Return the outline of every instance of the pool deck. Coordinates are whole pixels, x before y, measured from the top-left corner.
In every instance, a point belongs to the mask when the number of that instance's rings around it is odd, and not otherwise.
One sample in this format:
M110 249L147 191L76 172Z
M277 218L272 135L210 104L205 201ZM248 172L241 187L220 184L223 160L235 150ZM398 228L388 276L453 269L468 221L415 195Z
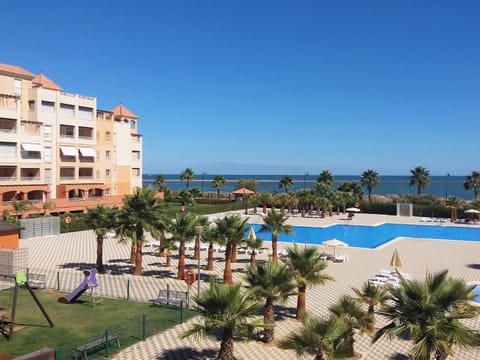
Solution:
M480 242L466 241L454 241L399 238L375 249L353 248L337 248L337 254L347 254L350 260L345 263L329 263L326 272L336 280L323 285L307 289L307 311L319 315L328 314L328 307L334 303L343 295L352 295L351 287L359 287L382 269L391 269L389 264L394 248L398 249L403 263L401 271L410 273L414 279L422 279L427 271L432 272L448 269L451 276L464 279L469 283L480 283ZM26 240L21 240L21 246L29 247L29 266L31 272L47 274L47 287L56 288L57 275L61 280L61 289L72 289L84 278L80 270L93 266L95 259L95 237L92 231L80 232ZM104 261L110 274L99 275L100 289L106 296L125 297L124 285L127 279L131 282L130 299L145 301L154 297L160 288L186 289L184 282L175 279L177 260L173 259L173 267L169 269L163 266L165 259L155 256L155 248L145 248L143 260L144 277L131 276L132 266L127 262L130 248L128 244L118 244L115 238L104 240ZM212 338L179 340L179 336L192 322L200 320L196 318L124 349L112 358L117 360L176 359L195 359L214 358L220 343ZM382 339L372 346L368 336L357 334L354 349L363 355L363 359L406 359L411 343L396 339L392 340ZM234 348L237 359L296 359L294 352L280 349L276 346L253 341L235 341ZM363 214L359 213L348 223L362 225L375 225L383 223L396 223L444 225L461 226L456 224L428 222L420 222L420 218ZM297 321L293 317L297 297L292 297L284 306L286 310L277 318L275 330L276 339L286 335L297 326ZM312 218L290 217L287 223L298 226L324 226L347 222L342 214L324 218ZM240 282L245 274L245 265L248 261L248 255L239 254L239 263L233 265L234 281ZM457 349L452 359L473 360L480 359L480 349L466 350ZM223 253L217 253L214 272L209 273L221 277L223 273ZM192 251L187 251L187 266L195 270L198 262L191 259ZM207 272L202 270L201 290L206 289L208 282ZM480 330L480 318L468 320L469 326ZM331 249L318 244L319 252L331 253ZM260 214L250 216L250 223L258 223ZM267 254L260 254L257 259L267 261ZM206 252L202 252L202 266L206 264ZM280 243L278 247L282 248L290 244ZM197 288L195 283L191 290L196 293ZM265 241L265 246L269 247L270 243ZM313 360L313 355L305 358ZM384 324L380 318L379 325Z

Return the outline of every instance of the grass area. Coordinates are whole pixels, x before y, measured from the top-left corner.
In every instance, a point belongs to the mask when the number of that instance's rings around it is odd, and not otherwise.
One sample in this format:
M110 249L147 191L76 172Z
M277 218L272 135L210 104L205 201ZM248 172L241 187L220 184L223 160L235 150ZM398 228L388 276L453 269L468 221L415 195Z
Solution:
M88 339L104 333L106 328L120 329L120 345L124 348L142 339L143 335L143 314L146 319L146 337L150 336L180 323L180 310L176 307L159 307L144 303L104 298L102 302L93 307L92 300L88 295L82 295L76 303L68 304L57 303L57 299L65 294L61 292L41 290L35 292L54 324L52 329L27 290L19 288L15 323L17 324L12 341L8 342L5 336L0 336L0 348L3 352L20 355L45 347L58 348L58 359L72 359L74 349ZM6 314L10 317L13 295L13 289L0 291L0 306L8 309ZM192 318L196 313L191 310L183 310L183 321ZM98 351L95 356L104 356L106 351ZM112 347L110 353L118 351L117 347Z

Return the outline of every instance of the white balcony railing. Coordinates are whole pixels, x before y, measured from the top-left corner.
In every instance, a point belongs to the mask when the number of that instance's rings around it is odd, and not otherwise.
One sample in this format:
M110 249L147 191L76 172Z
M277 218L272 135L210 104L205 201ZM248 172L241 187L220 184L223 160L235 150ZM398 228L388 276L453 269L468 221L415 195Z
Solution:
M30 176L32 177L28 176L22 176L21 179L21 181L36 181L40 180L40 176Z

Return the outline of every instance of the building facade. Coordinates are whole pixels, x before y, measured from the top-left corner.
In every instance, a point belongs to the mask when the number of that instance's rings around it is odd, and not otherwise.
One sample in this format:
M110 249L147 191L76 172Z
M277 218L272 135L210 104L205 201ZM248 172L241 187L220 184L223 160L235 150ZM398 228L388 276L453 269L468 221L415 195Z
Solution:
M110 205L121 205L123 196L132 194L136 188L142 186L142 137L138 132L138 116L121 104L110 111L97 109L96 98L66 92L58 85L42 73L36 75L17 66L0 63L0 210L11 210L13 200L29 200L33 202L36 209L31 212L42 212L46 202L55 204L55 212L82 211L99 203Z

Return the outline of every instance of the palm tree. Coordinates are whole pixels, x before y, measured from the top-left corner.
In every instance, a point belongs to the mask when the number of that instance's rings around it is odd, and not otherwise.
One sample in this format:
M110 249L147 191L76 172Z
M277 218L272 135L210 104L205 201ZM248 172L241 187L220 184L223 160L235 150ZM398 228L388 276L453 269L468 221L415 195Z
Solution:
M351 357L354 356L354 329L359 328L362 330L368 325L369 321L368 315L362 308L358 302L350 297L344 296L336 304L332 305L329 309L331 313L344 322L348 329L348 332L346 337L346 341L348 348L347 352L347 356Z
M331 187L334 185L335 181L333 176L329 170L323 170L317 178L317 180L316 178L317 183L321 183L325 184L330 187Z
M410 179L409 177L410 181L409 186L416 185L417 187L418 195L421 195L421 190L429 186L430 182L429 175L430 177L429 170L421 166L418 166L413 169L410 170L411 174Z
M177 279L183 279L185 271L185 242L193 239L196 233L195 231L195 227L197 224L197 218L192 214L188 212L180 212L176 214L175 219L171 220L167 227L167 231L172 234L173 241L179 243L178 249L179 253Z
M216 175L211 183L211 187L217 189L217 198L220 194L220 191L221 189L226 187L226 180L224 176L222 175Z
M451 209L451 221L452 223L456 221L457 219L457 210L462 207L464 203L463 200L462 200L457 197L448 197L448 198L445 203L446 207Z
M162 174L160 174L156 176L153 182L153 184L158 186L158 191L160 192L164 192L167 188L166 183L166 179L164 175Z
M464 188L467 190L473 189L474 193L474 201L478 200L478 196L480 188L480 172L478 171L472 171L472 174L467 176L464 183Z
M296 315L296 319L301 319L306 307L306 292L307 286L322 285L327 281L333 280L334 279L324 272L328 264L319 257L321 257L316 248L308 247L301 249L295 243L292 247L288 247L287 250L288 255L287 262L288 267L293 271L294 276L298 289L298 293Z
M367 330L371 333L373 333L375 329L375 307L380 305L384 305L386 301L390 298L389 294L384 287L377 286L368 281L366 281L360 289L356 288L351 288L357 296L353 298L360 302L365 303L368 307L367 313L368 315L369 321L367 326Z
M219 242L223 241L226 246L225 255L225 259L224 278L223 276L224 283L232 283L232 271L231 267L233 250L234 244L239 244L245 241L245 233L247 232L248 228L246 224L248 220L247 218L243 219L237 215L228 215L216 221L215 237Z
M194 180L195 176L193 170L190 168L186 168L185 171L184 169L180 175L180 180L186 182L186 189L188 192L190 182Z
M195 230L196 234L195 238L194 251L193 260L198 260L200 257L200 237L206 229L206 228L208 224L208 217L204 216L198 216L196 220L196 226ZM202 231L198 232L197 229Z
M18 200L14 198L12 200L12 205L15 211L16 216L18 217L20 213L22 219L27 217L26 215L25 217L25 212L34 209L34 208L33 204L31 200Z
M172 267L171 259L172 251L177 250L178 250L175 239L172 237L168 237L170 238L164 238L163 242L161 242L160 251L162 251L165 255L165 267L169 268Z
M259 250L263 245L263 239L257 236L253 237L247 237L245 241L245 245L250 249L251 249L250 262L250 266L253 267L255 265L256 261L256 256L257 250Z
M158 231L157 227L161 213L161 209L155 196L156 191L152 187L136 188L134 195L126 195L123 200L124 205L118 216L117 232L121 235L122 240L130 239L132 242L130 262L135 264L134 275L142 275L142 247L145 240L145 231L150 232L154 237L158 237Z
M267 212L267 206L272 203L272 194L266 191L264 191L258 194L258 200L260 204L261 204L263 209L263 213L266 214Z
M44 216L48 216L50 215L50 211L54 209L56 206L55 202L52 200L47 200L43 203L42 207L44 211Z
M208 229L203 232L202 234L202 238L209 243L208 251L207 266L207 271L213 271L214 269L214 249L213 245L216 243L223 243L222 239L218 242L217 234L214 228L210 227L216 223L210 223Z
M341 184L338 188L339 191L346 193L348 193L349 200L352 202L357 202L361 201L364 193L360 184L358 181L353 181L349 182L345 182Z
M99 272L104 273L103 256L103 245L104 237L109 230L110 229L115 227L116 218L118 213L116 208L114 206L110 207L107 207L99 203L95 208L86 209L89 211L85 214L84 221L86 226L93 230L96 236L97 246L96 268Z
M369 201L371 201L371 197L372 189L378 186L380 182L379 174L375 171L371 169L369 169L363 173L361 177L361 185L367 187L368 191L368 197Z
M234 337L252 333L257 329L263 327L263 323L259 320L254 318L257 314L259 309L259 305L253 298L251 292L242 292L241 285L220 285L211 279L209 289L194 297L194 301L198 304L200 313L203 318L203 324L195 323L186 331L180 336L183 338L194 336L199 338L209 334L215 335L216 331L220 329L222 331L220 348L216 358L218 360L234 360Z
M473 318L478 315L479 309L469 302L475 297L474 286L466 285L465 281L448 277L448 271L444 270L435 274L427 273L424 281L407 280L400 276L400 286L396 288L389 288L391 295L391 301L382 307L378 313L391 322L377 331L373 338L374 343L385 334L390 338L403 336L407 333L414 345L409 352L414 360L430 360L433 355L436 360L443 360L453 353L453 346L472 346L476 344L476 331L464 324L461 320Z
M348 349L348 345L345 340L348 333L348 327L340 319L333 317L326 319L318 317L312 317L306 314L301 318L302 326L295 332L290 334L287 338L282 340L278 345L284 349L293 349L299 358L303 358L304 353L309 353L315 356L314 360L332 360L341 359L346 356Z
M280 179L279 183L279 187L284 189L286 190L284 191L288 193L289 188L291 188L294 184L294 182L292 176L288 175L285 175Z
M246 278L248 285L251 289L253 294L256 299L265 299L264 314L264 324L266 325L263 336L263 341L270 344L274 339L275 312L274 307L274 303L285 303L290 295L295 295L295 284L291 281L293 280L292 273L285 264L280 264L270 261L266 264L257 264L252 267L248 267Z
M272 232L272 238L271 236L272 246L272 257L274 262L278 262L278 254L277 250L278 244L278 236L283 233L286 234L293 234L292 226L285 223L289 216L286 216L280 212L273 209L269 212L268 212L264 219L264 224L261 225L259 232Z

